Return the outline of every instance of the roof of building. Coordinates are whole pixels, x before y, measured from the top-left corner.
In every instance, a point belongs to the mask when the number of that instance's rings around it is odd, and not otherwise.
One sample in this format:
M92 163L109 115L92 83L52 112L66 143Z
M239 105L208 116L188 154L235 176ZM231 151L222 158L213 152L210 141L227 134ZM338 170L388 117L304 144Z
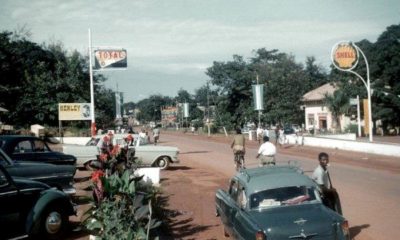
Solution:
M303 101L315 101L322 100L325 98L325 94L327 93L329 94L333 94L336 89L337 91L337 88L333 85L335 84L327 83L315 89L310 91L303 95Z

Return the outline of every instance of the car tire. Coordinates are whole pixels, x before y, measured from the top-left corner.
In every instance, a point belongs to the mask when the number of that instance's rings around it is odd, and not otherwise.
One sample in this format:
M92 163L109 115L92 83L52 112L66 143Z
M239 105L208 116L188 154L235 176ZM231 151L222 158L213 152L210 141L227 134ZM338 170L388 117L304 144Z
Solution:
M164 157L160 157L156 162L156 167L158 167L162 170L164 170L168 168L170 163L169 158L165 156Z
M38 220L34 225L33 230L31 234L34 239L52 239L50 240L62 239L66 232L68 227L68 217L63 208L62 204L52 204L43 211L41 216Z

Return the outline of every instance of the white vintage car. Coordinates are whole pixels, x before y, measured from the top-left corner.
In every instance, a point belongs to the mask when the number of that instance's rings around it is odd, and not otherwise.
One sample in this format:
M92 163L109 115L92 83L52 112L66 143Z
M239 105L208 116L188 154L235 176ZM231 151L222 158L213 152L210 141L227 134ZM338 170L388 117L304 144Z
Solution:
M153 145L148 143L147 139L141 138L136 134L132 136L135 138L133 145L128 147L135 150L135 157L138 159L136 160L140 165L147 166L158 167L162 169L167 169L171 163L179 163L178 155L180 150L176 147L168 146ZM99 155L99 148L96 146L97 144L103 136L96 136L88 141L85 145L63 144L63 152L73 155L77 158L77 166L83 166L89 170L91 161L97 160L97 155ZM128 134L115 134L113 137L113 144L116 145L120 145L120 146L124 144L124 139Z

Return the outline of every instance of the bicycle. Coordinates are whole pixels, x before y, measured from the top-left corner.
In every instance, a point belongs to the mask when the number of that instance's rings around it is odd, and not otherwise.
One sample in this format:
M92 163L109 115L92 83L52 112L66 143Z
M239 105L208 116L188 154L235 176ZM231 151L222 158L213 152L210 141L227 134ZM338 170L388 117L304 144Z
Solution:
M238 152L234 153L234 157L235 167L236 171L240 171L240 169L244 169L245 167L244 160L245 162L244 157L244 152L242 151L236 151Z

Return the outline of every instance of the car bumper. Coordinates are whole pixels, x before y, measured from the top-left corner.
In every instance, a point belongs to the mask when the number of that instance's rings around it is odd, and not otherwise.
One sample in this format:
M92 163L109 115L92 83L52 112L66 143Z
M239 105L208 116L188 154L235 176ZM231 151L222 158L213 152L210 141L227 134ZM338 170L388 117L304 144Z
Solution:
M67 194L70 195L75 195L76 193L76 189L74 187L70 187L68 188L63 188L62 191Z

